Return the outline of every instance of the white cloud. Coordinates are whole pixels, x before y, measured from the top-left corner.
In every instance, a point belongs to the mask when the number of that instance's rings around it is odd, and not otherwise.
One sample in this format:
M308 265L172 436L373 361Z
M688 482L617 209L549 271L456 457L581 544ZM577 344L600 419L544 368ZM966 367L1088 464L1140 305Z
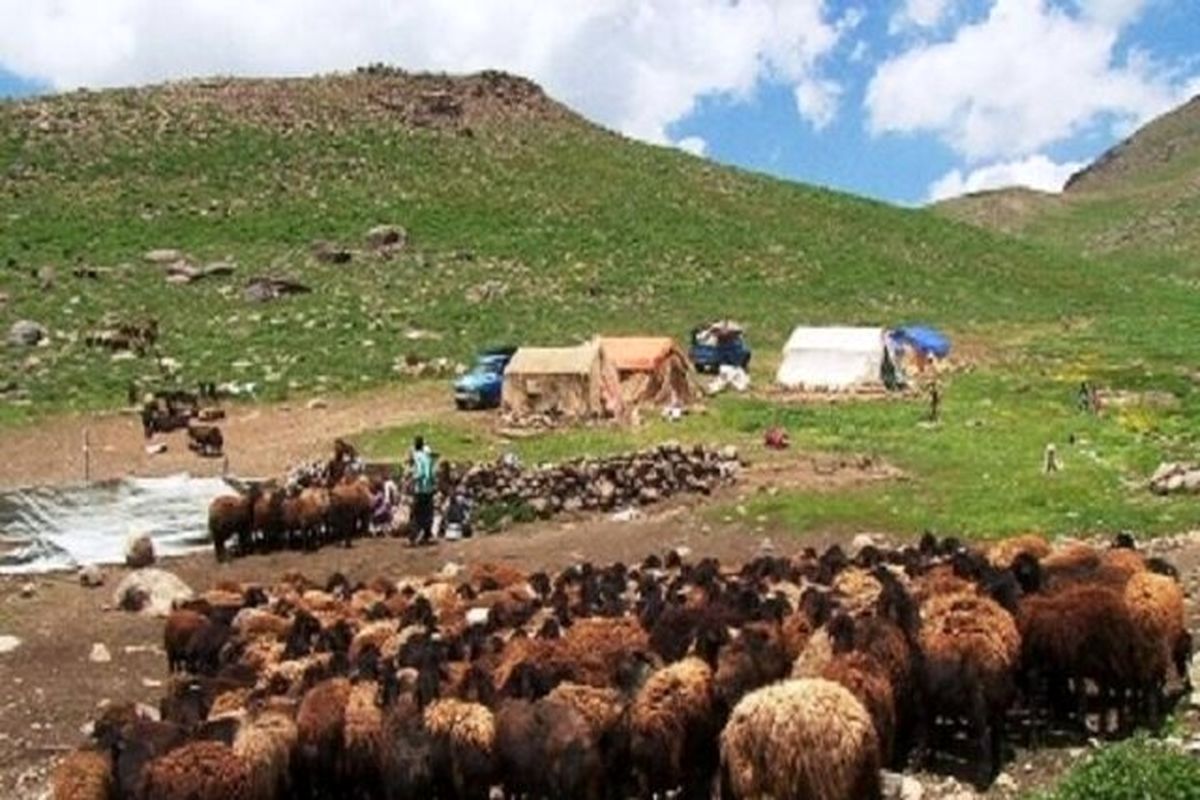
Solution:
M537 0L185 0L0 0L0 64L16 73L45 80L57 88L120 85L207 74L292 75L345 69L379 60L417 70L469 71L485 68L505 68L538 80L554 95L597 121L646 140L667 143L666 126L691 112L698 98L712 93L746 97L765 77L795 83L814 77L820 60L832 52L844 30L826 17L825 0L562 0L552 3Z
M891 21L890 30L894 33L909 27L926 28L935 27L945 19L953 4L954 0L904 0L902 6L893 17Z
M687 136L675 142L676 147L698 157L704 157L707 153L707 143L703 138L696 136Z
M1141 57L1117 63L1114 50L1122 27L1137 17L1145 0L1084 0L1073 14L1044 0L995 0L985 20L961 27L949 41L919 44L879 66L869 85L865 103L872 133L934 133L966 158L976 161L1026 156L1073 135L1108 116L1138 124L1184 100L1182 82L1169 71Z
M800 81L794 88L794 95L798 111L817 131L821 131L833 122L838 113L841 89L837 82L813 78Z
M991 164L971 171L966 174L957 169L951 171L930 185L928 200L935 202L970 193L1017 186L1055 193L1059 192L1069 177L1085 166L1085 162L1073 162L1057 163L1041 153L1021 160Z

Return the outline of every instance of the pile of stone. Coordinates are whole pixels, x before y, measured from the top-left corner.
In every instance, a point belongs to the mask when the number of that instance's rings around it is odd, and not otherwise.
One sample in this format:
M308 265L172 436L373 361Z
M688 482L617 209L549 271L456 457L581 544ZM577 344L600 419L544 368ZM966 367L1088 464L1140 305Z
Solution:
M685 447L668 442L654 449L606 458L578 459L558 464L525 468L505 458L490 464L473 465L455 474L455 485L477 506L500 504L525 504L539 516L548 517L561 512L602 511L652 504L679 494L710 494L717 488L735 481L742 466L736 448Z
M1149 488L1155 494L1160 495L1183 494L1200 494L1200 466L1178 462L1161 464L1150 479Z

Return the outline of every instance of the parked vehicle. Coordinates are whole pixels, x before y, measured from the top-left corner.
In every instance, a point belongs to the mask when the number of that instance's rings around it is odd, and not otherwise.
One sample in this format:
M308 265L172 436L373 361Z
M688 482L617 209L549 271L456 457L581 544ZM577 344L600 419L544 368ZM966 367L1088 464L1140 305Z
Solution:
M455 380L454 385L455 405L461 410L494 408L500 405L505 369L516 351L515 347L502 347L485 350L477 356L475 364L470 371Z
M745 341L743 329L734 322L719 322L693 329L690 339L689 357L697 372L717 373L722 366L730 366L748 369L751 359L751 349Z

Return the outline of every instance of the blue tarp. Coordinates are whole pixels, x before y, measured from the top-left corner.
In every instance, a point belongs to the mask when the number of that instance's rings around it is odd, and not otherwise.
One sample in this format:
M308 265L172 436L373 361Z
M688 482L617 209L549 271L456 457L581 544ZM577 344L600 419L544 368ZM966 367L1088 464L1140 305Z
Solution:
M949 354L951 347L950 340L938 330L927 326L904 326L893 331L892 336L898 342L939 358L945 358Z

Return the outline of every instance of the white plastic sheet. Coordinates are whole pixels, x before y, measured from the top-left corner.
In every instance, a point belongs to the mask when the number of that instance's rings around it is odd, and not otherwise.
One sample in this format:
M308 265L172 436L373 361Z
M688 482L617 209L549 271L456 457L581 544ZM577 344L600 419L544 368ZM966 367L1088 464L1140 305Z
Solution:
M207 546L207 508L213 497L233 491L221 478L194 478L185 474L159 478L131 478L66 488L41 487L0 492L0 573L33 573L93 564L120 563L124 558L125 543L132 533L144 533L152 537L157 555L176 555Z

